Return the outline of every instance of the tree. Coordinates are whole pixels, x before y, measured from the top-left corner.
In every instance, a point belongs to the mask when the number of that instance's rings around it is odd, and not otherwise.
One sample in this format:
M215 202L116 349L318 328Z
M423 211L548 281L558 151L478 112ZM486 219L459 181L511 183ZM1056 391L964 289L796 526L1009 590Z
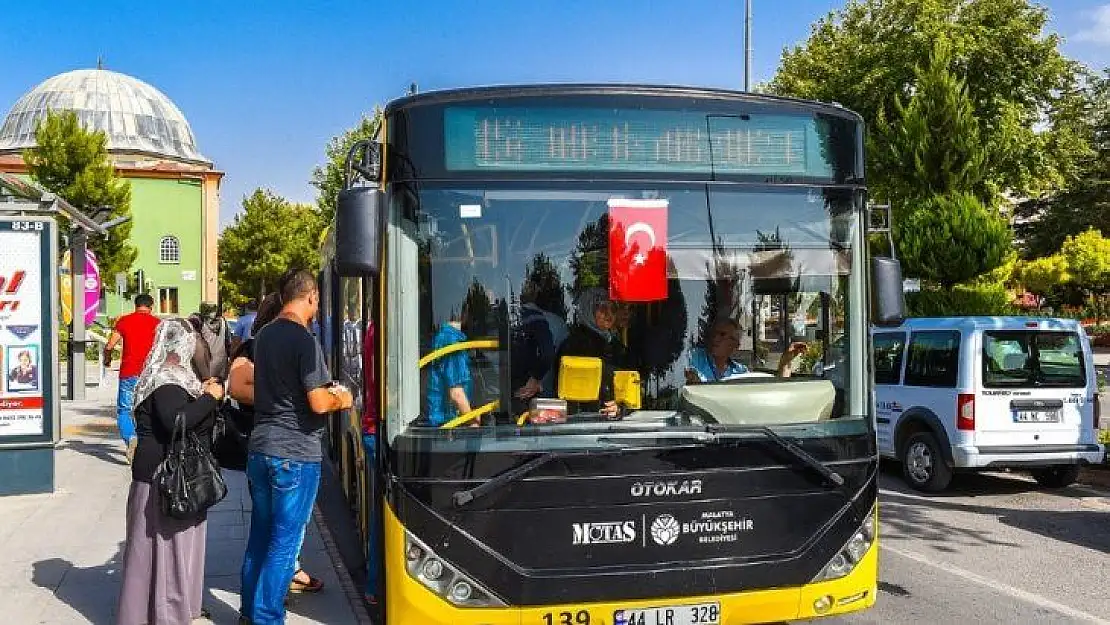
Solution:
M1020 203L1014 211L1019 219L1015 229L1027 257L1043 256L1058 250L1068 236L1079 234L1092 227L1110 233L1110 73L1100 77L1092 76L1083 90L1081 102L1069 115L1077 133L1088 141L1093 150L1078 162L1078 171L1065 189Z
M1110 240L1104 238L1099 230L1089 229L1081 234L1067 237L1061 249L1061 254L1066 260L1071 281L1085 292L1094 304L1097 319L1100 323L1103 311L1102 300L1110 287Z
M321 217L312 206L292 203L264 189L256 189L243 203L243 211L236 215L231 225L224 229L219 238L219 264L221 299L227 305L239 305L253 297L260 299L269 289L273 289L282 274L294 268L316 272L319 265L318 251L323 224Z
M108 219L131 215L131 189L129 183L118 178L107 151L107 138L104 132L83 129L74 111L50 111L36 128L36 146L25 151L23 157L32 178L49 191L55 193L86 214L92 214L98 207L111 207ZM129 242L132 224L128 221L113 228L106 237L90 237L89 246L96 254L102 275L109 276L129 272L138 252Z
M1025 289L1037 296L1038 309L1043 303L1044 298L1069 279L1067 261L1060 253L1051 256L1039 258L1022 264L1019 271L1019 278Z
M351 147L358 141L374 138L383 120L383 109L376 107L370 115L363 115L357 124L340 135L332 138L325 149L326 163L313 169L311 184L318 190L316 204L326 226L331 224L335 213L337 196L344 186L346 160Z
M878 153L877 163L893 166L880 174L897 219L914 209L915 203L933 196L965 191L973 193L984 203L990 203L997 194L984 183L986 157L966 83L951 70L952 60L950 46L942 40L937 43L927 65L916 68L915 91L906 103L900 96L894 99L895 115L891 124L881 110L872 145Z
M895 237L907 275L936 282L947 289L991 270L1002 264L1011 248L1011 235L1006 221L985 208L975 196L967 193L956 193L947 195L939 195L925 201L901 223L895 222Z
M525 272L525 289L529 300L533 301L538 307L561 318L565 318L567 314L567 309L564 296L564 291L558 269L550 258L543 253L537 253L532 258Z
M1085 148L1075 129L1059 121L1075 100L1079 65L1060 54L1058 36L1045 33L1048 11L1026 0L859 0L829 14L814 25L806 42L784 51L780 68L769 87L773 93L839 103L861 114L870 128L882 117L896 119L896 100L914 92L916 68L925 65L938 40L950 43L955 73L965 77L987 162L986 185L1024 195L1059 186ZM886 175L900 166L890 153L871 152L867 165L872 187L882 192ZM1037 126L1046 120L1047 128Z

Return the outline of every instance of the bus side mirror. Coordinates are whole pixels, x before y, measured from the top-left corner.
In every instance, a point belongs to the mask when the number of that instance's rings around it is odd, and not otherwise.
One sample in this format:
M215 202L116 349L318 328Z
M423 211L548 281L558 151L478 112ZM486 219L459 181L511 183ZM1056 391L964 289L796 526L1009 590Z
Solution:
M377 274L380 269L379 240L384 209L383 193L376 187L356 187L342 190L338 196L334 230L336 253L336 267L339 274L345 277L354 277Z
M873 291L871 316L873 325L887 327L900 325L905 318L905 305L901 267L900 263L897 259L885 257L873 257L872 262L872 279Z

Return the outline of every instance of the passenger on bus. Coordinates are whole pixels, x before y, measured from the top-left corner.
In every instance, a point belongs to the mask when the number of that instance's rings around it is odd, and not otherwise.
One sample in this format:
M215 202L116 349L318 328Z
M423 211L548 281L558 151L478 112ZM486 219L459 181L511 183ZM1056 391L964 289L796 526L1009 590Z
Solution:
M520 324L513 341L511 359L512 366L511 381L515 399L514 415L526 410L529 400L535 397L553 397L555 390L556 351L569 334L564 320L548 310L555 307L550 303L544 302L545 296L534 281L529 280L522 289L521 300ZM562 298L561 292L554 295Z
M615 401L614 374L616 370L627 366L627 351L614 331L617 318L617 307L609 298L607 292L601 288L590 288L581 294L576 304L575 322L557 354L560 360L565 356L580 356L601 358L602 364L602 378L598 402L581 402L578 409L589 412L598 412L609 418L619 418L619 407Z
M739 322L731 318L721 317L713 324L706 346L692 348L686 372L686 380L688 384L696 384L714 382L749 373L749 368L733 357L739 346L742 331ZM790 377L792 361L807 350L805 342L793 342L781 357L776 375L785 378Z
M461 415L471 411L472 379L467 350L461 350L441 357L430 364L426 390L427 419L433 427L439 427ZM461 328L465 313L464 309L463 314L452 312L450 320L442 324L434 338L432 348L433 352L468 340Z

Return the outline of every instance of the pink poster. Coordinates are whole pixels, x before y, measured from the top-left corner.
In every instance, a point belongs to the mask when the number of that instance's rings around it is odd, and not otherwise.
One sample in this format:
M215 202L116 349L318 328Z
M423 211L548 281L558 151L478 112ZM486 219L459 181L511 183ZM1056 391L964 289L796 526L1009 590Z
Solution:
M85 289L84 307L85 321L86 326L90 325L94 322L99 309L102 283L99 269L95 255L92 250L86 250Z

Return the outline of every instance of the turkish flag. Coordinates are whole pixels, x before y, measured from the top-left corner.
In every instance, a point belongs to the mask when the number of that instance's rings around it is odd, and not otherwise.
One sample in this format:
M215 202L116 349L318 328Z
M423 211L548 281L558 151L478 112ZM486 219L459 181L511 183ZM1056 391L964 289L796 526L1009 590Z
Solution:
M612 199L608 201L609 213L609 286L610 298L615 301L640 302L660 301L667 298L667 235L668 201L664 199L656 200Z

